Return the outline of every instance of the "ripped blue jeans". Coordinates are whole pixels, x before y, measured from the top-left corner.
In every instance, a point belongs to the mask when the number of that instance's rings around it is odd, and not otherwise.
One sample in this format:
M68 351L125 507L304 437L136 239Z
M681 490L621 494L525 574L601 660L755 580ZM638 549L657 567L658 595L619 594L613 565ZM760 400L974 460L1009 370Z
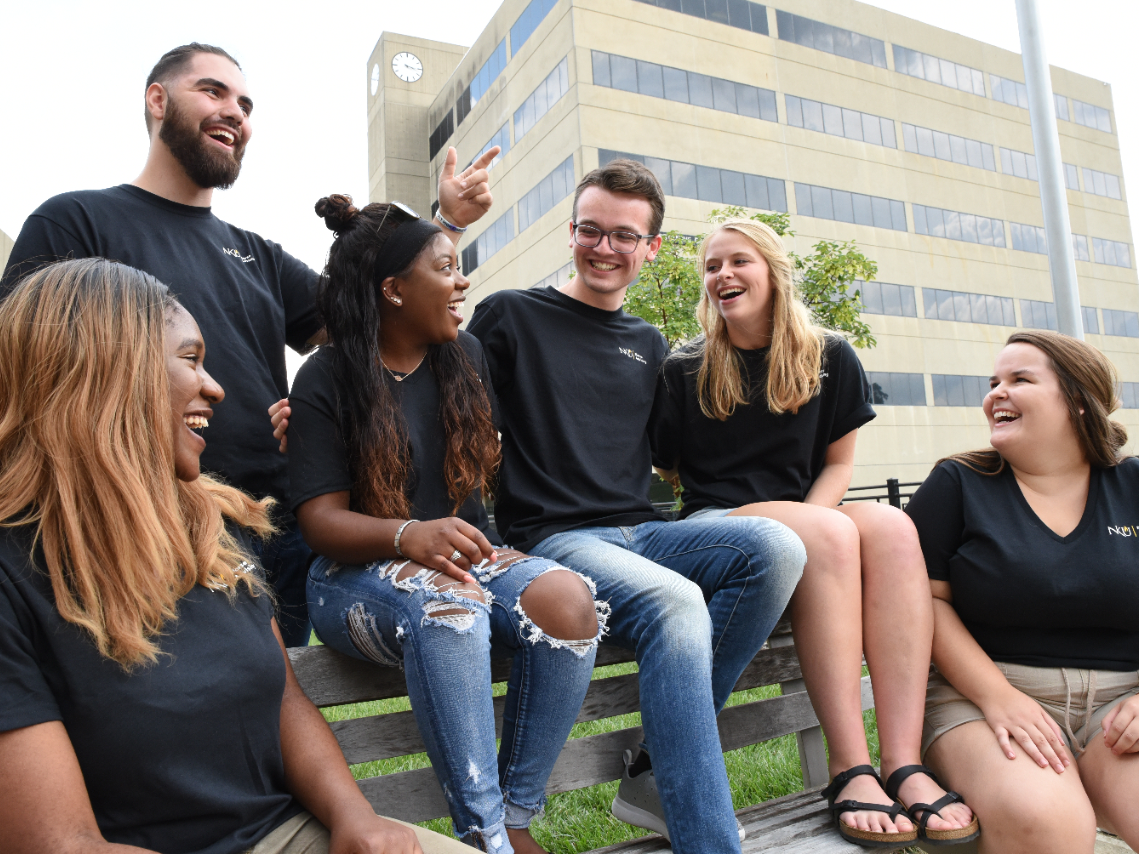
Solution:
M574 722L589 685L599 638L604 633L608 607L595 601L599 634L587 640L553 639L527 617L519 601L530 583L544 573L565 568L543 558L500 559L497 564L471 568L487 602L464 597L451 577L426 569L398 579L409 561L382 561L366 566L345 566L318 556L310 568L307 588L311 622L322 642L345 654L386 666L403 666L412 708L429 757L447 801L457 836L469 845L494 854L513 854L504 828L525 828L544 808L546 782ZM514 658L504 710L501 748L496 757L490 656ZM579 575L593 594L593 582Z

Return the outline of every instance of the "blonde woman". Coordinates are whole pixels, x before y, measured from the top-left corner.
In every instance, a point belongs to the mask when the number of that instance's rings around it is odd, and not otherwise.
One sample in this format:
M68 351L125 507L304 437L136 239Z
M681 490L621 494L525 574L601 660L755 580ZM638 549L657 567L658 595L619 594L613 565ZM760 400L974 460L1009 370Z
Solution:
M794 634L808 692L827 736L832 784L825 790L841 836L866 847L900 847L921 838L923 844L955 844L977 837L979 824L958 797L945 791L919 760L924 695L933 633L932 603L917 535L902 511L872 503L838 506L851 481L857 429L874 417L865 376L851 346L842 338L815 327L793 284L793 267L779 237L764 223L735 219L718 226L702 243L698 259L705 283L697 313L705 334L669 357L662 368L651 429L655 464L665 477L678 476L684 488L683 519L704 516L764 516L784 523L803 539L809 559L790 606ZM860 681L863 652L873 679L885 786L871 767L861 711Z
M245 533L271 535L264 503L200 474L201 434L225 393L204 370L205 343L195 321L153 276L97 258L45 266L18 285L0 306L0 793L0 850L7 854L158 851L185 854L317 854L377 851L394 854L469 850L452 840L376 816L356 785L326 722L300 689L284 650L269 594L251 560Z

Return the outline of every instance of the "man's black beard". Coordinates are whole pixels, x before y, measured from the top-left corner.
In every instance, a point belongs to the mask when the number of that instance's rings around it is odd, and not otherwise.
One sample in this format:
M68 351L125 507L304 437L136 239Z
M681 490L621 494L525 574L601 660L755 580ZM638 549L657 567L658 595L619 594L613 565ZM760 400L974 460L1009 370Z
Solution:
M166 145L192 181L204 189L227 189L233 185L239 175L244 151L244 142L235 143L232 155L213 151L201 137L201 128L190 123L178 107L174 99L170 97L165 117L160 128L159 137Z

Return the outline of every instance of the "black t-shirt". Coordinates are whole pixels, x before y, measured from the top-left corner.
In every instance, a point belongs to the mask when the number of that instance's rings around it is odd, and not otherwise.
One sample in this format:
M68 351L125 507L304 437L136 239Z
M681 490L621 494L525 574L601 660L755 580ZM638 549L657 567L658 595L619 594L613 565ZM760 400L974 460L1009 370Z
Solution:
M1125 671L1139 668L1139 461L1133 457L1112 468L1092 470L1086 506L1080 523L1068 536L1060 537L1037 518L1008 467L998 475L983 475L951 460L936 467L910 501L907 510L918 531L930 578L950 582L955 610L980 646L994 660L1040 667L1069 667Z
M332 348L322 347L302 365L294 380L290 396L291 415L289 429L288 458L294 510L309 499L332 492L351 491L354 479L341 431L342 415L332 364ZM495 546L503 544L489 524L479 489L474 492L454 515L445 472L446 438L440 414L439 385L426 363L399 382L384 372L385 381L402 413L407 431L411 468L407 490L414 519L431 520L455 515L482 531ZM493 411L498 410L485 359L477 339L460 330L458 342L472 362L488 394Z
M288 504L287 464L274 437L266 408L288 393L284 347L301 351L320 327L315 307L316 273L274 243L216 218L210 209L177 204L128 184L104 190L66 193L45 201L25 222L9 258L0 293L5 296L22 276L43 264L65 258L104 257L144 270L166 285L198 322L207 346L207 369L226 391L226 401L217 407L206 434L207 446L201 457L202 468L259 497L270 495Z
M173 854L233 854L247 849L302 808L286 790L279 729L285 674L282 652L271 630L272 605L267 594L252 597L242 589L234 603L223 593L197 586L178 602L178 618L164 629L159 662L126 672L119 664L101 656L87 634L59 615L40 551L31 561L32 527L0 528L0 733L50 721L62 721L75 751L100 830L108 841Z
M827 335L820 375L821 390L796 413L771 414L766 399L768 348L735 351L741 356L742 375L751 403L738 407L725 422L702 414L697 393L697 374L701 363L697 345L688 345L666 359L659 378L650 429L654 465L666 470L678 466L684 492L682 518L706 507L735 507L763 501L803 501L824 466L828 445L875 418L867 380L852 346L838 335Z
M503 461L496 498L496 521L507 542L524 551L555 533L582 526L632 525L659 518L648 497L651 467L647 428L659 365L668 351L662 334L650 324L619 309L611 312L590 306L549 287L503 291L485 297L476 308L468 329L482 342L503 413Z

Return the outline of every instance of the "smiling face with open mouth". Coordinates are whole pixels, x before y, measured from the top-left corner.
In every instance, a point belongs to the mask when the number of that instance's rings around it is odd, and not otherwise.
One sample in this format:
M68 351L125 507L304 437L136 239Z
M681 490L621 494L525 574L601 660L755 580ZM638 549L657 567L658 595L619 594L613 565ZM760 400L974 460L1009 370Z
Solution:
M207 445L200 432L209 426L209 420L213 415L212 406L224 399L224 391L203 368L205 346L199 328L193 317L181 305L167 311L166 324L166 363L169 382L173 422L175 473L180 481L194 481L200 476L200 456Z
M440 233L433 236L417 257L407 277L396 277L385 289L389 295L401 300L398 310L401 333L416 344L425 346L450 342L457 338L459 326L465 318L465 292L471 283L459 269L455 247L445 235Z
M574 222L570 224L569 245L573 253L576 276L564 290L570 296L599 308L612 309L619 308L626 289L637 277L644 262L653 260L660 245L660 237L639 238L633 251L627 253L614 251L608 237L604 235L594 247L583 246L573 236ZM603 232L625 232L635 235L647 235L654 211L648 199L629 193L614 192L594 184L585 188L577 199L575 224L596 228Z
M990 391L981 405L990 425L992 446L1015 465L1017 458L1035 450L1061 447L1060 443L1079 443L1058 377L1047 354L1031 344L1017 342L1007 346L998 354L990 382Z
M187 71L169 84L165 111L158 135L194 183L203 188L229 188L238 178L245 150L252 133L251 121L252 101L246 92L244 76L227 58L201 52L195 55Z
M709 241L705 250L704 285L710 303L724 319L732 342L744 349L753 349L770 343L773 321L774 303L770 272L766 259L752 240L738 231L726 228L717 232Z

